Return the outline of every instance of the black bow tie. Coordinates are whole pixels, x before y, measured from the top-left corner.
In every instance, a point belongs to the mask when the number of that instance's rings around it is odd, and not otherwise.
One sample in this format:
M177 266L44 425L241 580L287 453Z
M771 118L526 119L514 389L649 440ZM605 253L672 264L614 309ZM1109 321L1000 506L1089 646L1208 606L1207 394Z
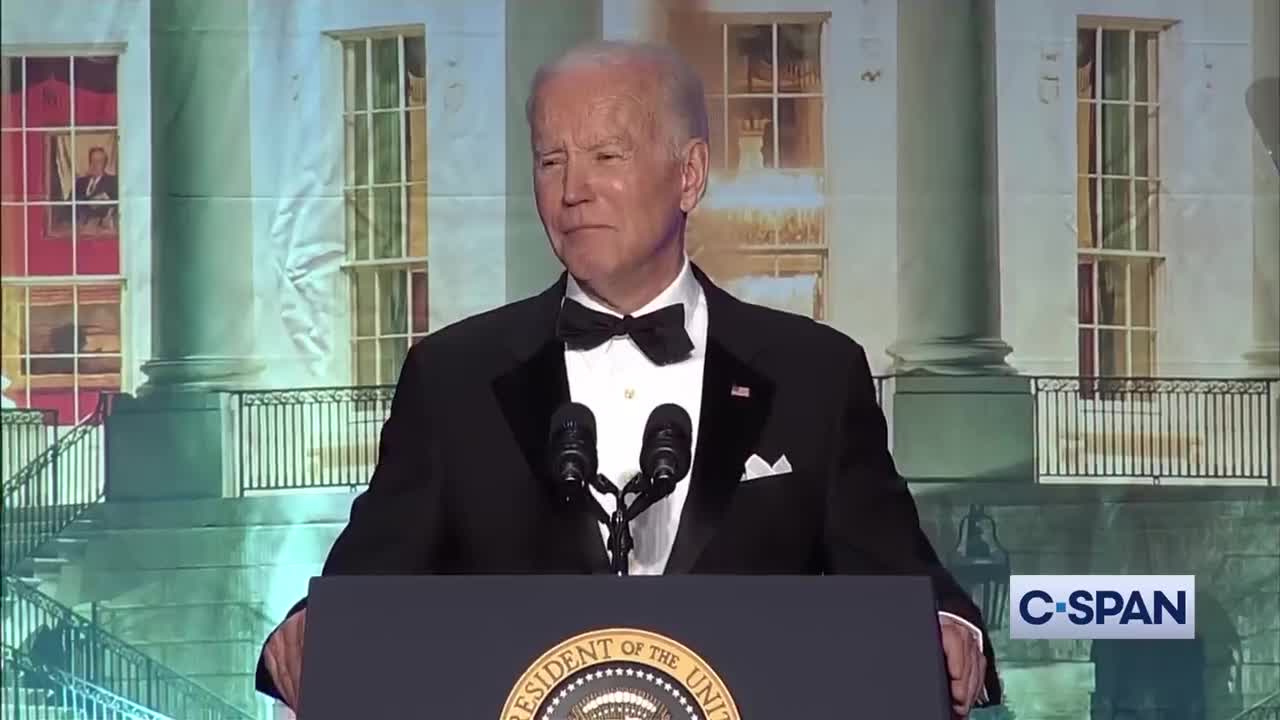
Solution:
M657 365L666 365L680 361L689 356L694 346L684 326L684 305L677 303L638 317L626 316L620 317L592 310L571 299L565 299L558 319L557 336L572 350L590 350L617 336L629 336L646 356Z

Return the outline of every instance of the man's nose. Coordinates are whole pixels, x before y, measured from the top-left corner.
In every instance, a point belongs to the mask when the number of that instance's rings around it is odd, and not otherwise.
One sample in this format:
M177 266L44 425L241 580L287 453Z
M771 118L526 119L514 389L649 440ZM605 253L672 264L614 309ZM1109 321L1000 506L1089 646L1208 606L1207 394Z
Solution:
M565 205L576 205L590 200L592 195L590 173L580 160L570 159L566 161L563 177L564 183L562 201Z

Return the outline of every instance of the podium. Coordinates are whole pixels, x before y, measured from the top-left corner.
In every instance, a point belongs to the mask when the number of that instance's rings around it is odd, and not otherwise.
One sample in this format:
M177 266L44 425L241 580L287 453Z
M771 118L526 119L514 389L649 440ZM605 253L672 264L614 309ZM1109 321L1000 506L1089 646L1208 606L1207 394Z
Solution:
M913 720L949 720L950 701L931 582L925 577L794 576L379 576L317 577L310 583L300 720L400 719L533 720L798 720L802 718L909 718Z

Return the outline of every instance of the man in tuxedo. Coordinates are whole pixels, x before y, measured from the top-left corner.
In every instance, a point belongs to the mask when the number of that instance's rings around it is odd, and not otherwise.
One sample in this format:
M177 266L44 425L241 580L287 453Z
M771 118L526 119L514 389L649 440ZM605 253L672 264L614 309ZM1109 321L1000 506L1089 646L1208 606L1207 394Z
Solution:
M103 148L95 146L89 150L89 170L87 174L77 178L75 183L76 199L80 201L87 201L118 200L118 189L117 176L106 173L107 153Z
M630 573L842 574L926 574L934 580L955 713L965 716L976 700L999 701L1000 689L980 612L940 563L922 530L912 499L887 450L887 434L864 351L853 340L817 322L738 301L719 288L685 256L685 223L706 190L709 164L708 127L701 82L690 66L666 48L607 42L576 49L538 70L528 102L537 208L553 250L568 272L543 293L435 331L409 351L382 436L378 466L324 565L324 574L507 573L593 573L610 571L602 528L592 516L558 502L547 468L547 441L552 413L570 399L591 407L598 423L599 472L618 483L636 473L643 428L651 409L668 401L685 407L693 421L693 463L689 475L634 523ZM306 609L301 602L267 641L259 668L259 689L296 703Z

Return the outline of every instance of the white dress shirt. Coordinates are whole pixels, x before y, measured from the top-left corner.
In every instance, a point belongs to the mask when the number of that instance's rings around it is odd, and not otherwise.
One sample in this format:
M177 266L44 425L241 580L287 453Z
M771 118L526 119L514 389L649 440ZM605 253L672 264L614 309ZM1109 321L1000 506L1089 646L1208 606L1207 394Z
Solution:
M571 400L590 407L596 419L599 472L621 489L639 470L639 456L645 424L654 407L670 402L685 408L692 421L693 451L696 455L708 321L705 295L686 258L683 268L671 285L632 316L640 316L678 302L684 306L686 330L694 347L688 359L661 367L647 358L629 337L615 337L590 350L565 349L565 361ZM635 546L630 557L629 572L634 575L662 575L670 555L691 481L691 470L670 495L652 506L630 523ZM597 312L620 316L617 312L590 298L570 274L567 279L566 296ZM981 647L982 637L977 628L959 616L943 612L940 616L959 622L976 634ZM610 514L615 508L615 497L591 491ZM601 524L601 535L607 549L608 527Z

